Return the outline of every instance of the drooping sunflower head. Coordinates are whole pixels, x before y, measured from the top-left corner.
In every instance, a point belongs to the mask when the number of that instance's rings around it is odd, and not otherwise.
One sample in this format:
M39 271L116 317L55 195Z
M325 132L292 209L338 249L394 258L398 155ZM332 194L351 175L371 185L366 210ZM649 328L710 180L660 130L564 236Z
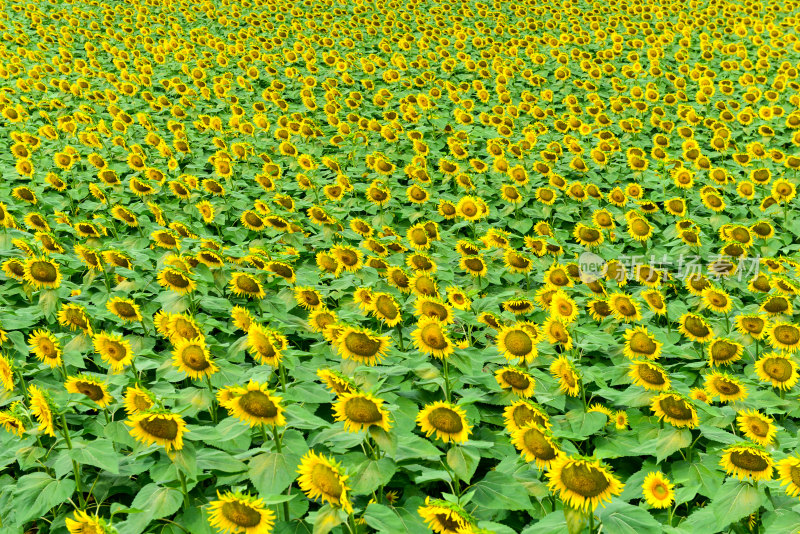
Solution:
M319 499L332 505L341 508L348 513L352 513L352 506L348 494L350 489L347 483L348 477L341 466L331 458L316 454L312 449L302 459L298 469L299 476L298 483L302 491L312 500Z
M740 480L751 480L755 481L764 480L771 480L774 472L774 462L772 456L762 448L756 445L748 443L741 443L728 446L724 451L720 463L727 474L735 477Z
M247 337L247 341L250 354L260 363L277 367L282 357L282 353L283 345L280 338L277 333L259 324L253 323L248 331Z
M34 384L28 387L30 409L39 424L37 430L44 432L47 436L55 437L54 418L54 404L48 391L40 388Z
M239 306L233 306L231 312L231 317L236 328L246 333L248 332L251 325L254 321L248 310L246 308Z
M91 333L91 329L90 320L85 308L80 305L72 303L64 303L61 308L58 315L58 321L60 325L67 327L72 331L79 329L87 333Z
M133 352L130 343L118 334L110 334L105 332L101 332L93 337L94 351L100 355L103 360L110 365L113 372L118 373L122 371L126 365L130 365L133 357Z
M561 499L573 508L592 512L603 501L610 501L613 495L619 495L624 486L611 472L607 467L598 460L582 457L572 457L564 455L557 458L551 463L550 470L547 474L549 488L554 492L558 491Z
M562 355L555 359L551 364L549 370L552 376L559 381L559 389L561 392L574 397L579 395L581 386L580 380L580 376L573 364L567 357Z
M536 308L533 302L526 298L515 298L503 302L502 305L503 309L516 315L523 315L531 313ZM569 305L568 297L564 294L565 300L560 303L562 306L558 309L566 312ZM573 306L574 313L577 314L577 309Z
M670 389L671 383L668 373L659 364L649 361L638 361L631 363L628 375L635 384L644 388L650 391L665 391Z
M335 395L340 396L344 394L357 392L360 390L353 381L348 377L332 369L318 369L316 374Z
M466 418L466 414L461 407L447 402L435 402L426 406L417 414L416 421L421 430L429 437L433 435L445 442L464 443L472 430Z
M346 430L355 432L375 426L388 432L391 426L391 421L388 413L383 407L383 400L375 397L370 394L353 391L340 394L338 400L334 405L334 417L336 421L343 421Z
M699 423L698 415L690 400L673 391L667 391L655 396L651 399L651 409L658 418L665 421L678 428L695 428Z
M183 436L186 431L186 423L180 415L158 409L152 409L147 411L137 413L130 416L126 424L131 427L130 433L136 440L148 445L157 444L163 446L168 453L171 449L181 450L183 446Z
M275 513L264 506L263 500L247 494L228 492L223 494L217 493L218 499L210 502L208 516L209 525L215 528L222 534L268 534L272 532L276 517Z
M108 406L113 399L109 393L105 384L97 379L87 375L81 375L77 376L72 376L68 377L64 384L67 391L71 393L82 395L102 408Z

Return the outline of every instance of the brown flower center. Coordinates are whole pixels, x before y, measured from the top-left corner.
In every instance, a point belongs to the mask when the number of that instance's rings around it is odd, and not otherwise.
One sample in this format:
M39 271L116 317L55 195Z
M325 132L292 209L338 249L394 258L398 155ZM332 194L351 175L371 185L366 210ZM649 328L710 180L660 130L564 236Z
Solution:
M565 466L562 470L560 476L562 483L570 490L584 497L595 497L603 493L609 487L610 482L606 476L597 468L580 463Z
M382 416L375 402L363 397L356 397L347 400L344 409L345 414L349 420L357 423L368 424L374 424L382 421Z
M148 434L155 437L167 440L174 440L178 435L179 426L176 421L168 417L158 415L151 418L145 418L139 422L140 427Z
M221 513L226 519L240 527L249 528L257 526L261 521L261 515L257 510L239 502L225 502L221 509Z
M366 334L359 332L351 332L344 338L344 344L349 351L361 357L371 357L377 355L381 347L380 341L372 338Z
M463 430L464 426L460 416L452 409L444 407L437 407L428 414L428 423L437 430L447 434L455 434L460 432Z
M269 398L266 394L258 390L249 391L240 397L238 402L243 411L251 415L261 418L274 418L278 413L277 407Z

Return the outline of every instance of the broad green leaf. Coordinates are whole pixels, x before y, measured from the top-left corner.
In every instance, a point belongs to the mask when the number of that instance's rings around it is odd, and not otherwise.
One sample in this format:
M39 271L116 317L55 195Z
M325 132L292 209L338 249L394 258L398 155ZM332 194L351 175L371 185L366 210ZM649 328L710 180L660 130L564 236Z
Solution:
M480 508L495 510L523 510L531 507L531 501L527 490L521 483L501 473L491 471L480 481L474 485L475 495L472 502Z
M430 532L418 514L415 517L404 510L375 503L372 503L367 506L364 517L367 524L377 532L396 533L421 534Z
M260 494L274 494L283 492L295 479L297 476L296 470L299 463L294 456L290 456L285 453L269 452L257 456L251 459L248 465L249 477Z
M118 474L120 462L122 455L114 450L113 442L107 439L100 438L92 441L81 442L77 441L73 444L73 448L70 452L70 457L80 464L86 464L94 466L114 474Z
M709 507L721 528L752 513L762 505L762 493L749 483L730 478L722 486L716 495L712 497L712 501Z
M661 532L661 525L649 512L642 508L634 506L617 499L615 499L603 508L596 509L595 513L599 518L603 525L604 531L622 534L657 534Z
M354 495L367 494L376 490L379 486L388 484L397 470L395 462L388 458L382 458L376 461L371 459L365 461L357 467L353 473L352 478L353 482L352 491Z
M469 483L477 468L480 458L479 453L469 446L455 445L447 452L447 462L450 467L462 481Z
M20 524L42 516L48 511L58 505L65 502L74 494L76 488L74 479L62 479L58 480L43 472L36 472L20 477L17 481L13 499L14 507L17 513L16 520Z

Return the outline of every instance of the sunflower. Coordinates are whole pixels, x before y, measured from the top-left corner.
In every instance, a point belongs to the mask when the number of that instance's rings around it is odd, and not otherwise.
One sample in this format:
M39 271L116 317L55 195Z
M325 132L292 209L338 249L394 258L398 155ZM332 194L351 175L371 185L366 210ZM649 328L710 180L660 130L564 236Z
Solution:
M504 310L512 313L515 315L524 315L532 312L535 308L535 304L526 298L518 298L505 301L502 304ZM573 306L573 310L575 310L574 303L570 300ZM569 298L564 295L564 297Z
M574 457L563 455L553 461L547 474L548 480L548 486L552 492L558 491L562 501L573 508L586 511L593 512L602 501L610 501L613 495L620 495L624 486L600 460L578 456Z
M372 298L372 306L371 311L374 316L389 327L394 326L400 323L402 319L402 309L394 297L388 293L373 293Z
M24 267L24 275L25 281L29 283L35 291L44 288L54 289L60 287L62 279L60 271L59 264L52 260L42 257L31 257L26 260Z
M156 403L156 399L154 394L148 390L142 387L137 385L138 386L128 387L126 389L124 400L125 411L128 415L132 415L150 410Z
M569 324L575 321L578 317L579 309L575 301L571 298L562 290L558 290L552 294L549 309L551 315L565 324Z
M739 380L725 373L714 371L704 376L704 388L710 399L719 397L721 402L732 402L745 399L748 395L748 390Z
M545 272L543 280L545 284L556 288L573 287L574 283L567 270L562 264L555 263Z
M340 465L332 459L318 454L311 450L302 458L297 472L299 472L298 483L302 491L312 500L319 499L343 510L348 513L352 513L352 507L348 493L350 489L347 484L348 476Z
M380 362L385 356L391 344L390 339L388 335L380 335L366 328L352 327L347 326L340 332L335 341L336 348L342 358L347 359L351 359L359 363L366 365L373 366Z
M643 495L647 503L654 508L669 508L675 500L674 486L664 474L659 471L657 472L651 472L646 476L642 485L642 489Z
M600 246L605 239L601 230L593 227L587 226L581 223L575 225L573 232L573 236L578 243L589 248L595 248Z
M679 394L673 391L667 391L654 396L651 400L651 409L661 422L663 420L677 428L695 428L699 423L697 412L690 400Z
M486 262L481 256L476 255L472 256L462 256L459 262L460 268L469 274L474 277L485 277L488 271Z
M186 423L180 415L158 409L152 409L130 415L126 424L132 428L129 432L132 437L148 446L154 444L162 445L168 453L171 449L181 450L183 446L183 436L186 431Z
M192 379L201 379L205 377L209 377L218 371L219 367L214 363L207 348L203 337L198 337L188 340L183 338L177 342L172 352L173 358L173 366L187 374Z
M465 411L460 407L449 402L437 401L424 407L417 415L416 421L421 430L428 438L435 433L436 437L445 442L461 443L466 442L471 432L471 427L468 423Z
M656 338L644 327L640 326L626 331L624 337L625 341L624 352L625 356L633 360L643 357L653 361L660 357L663 343L656 341Z
M220 405L227 409L229 414L246 423L251 427L258 425L273 425L282 426L286 424L283 408L281 404L282 398L274 395L269 390L267 385L251 380L245 388L236 386L220 389L217 394Z
M767 328L767 334L769 343L774 349L792 353L797 351L800 347L800 329L795 325L783 322L775 322Z
M759 446L747 443L741 443L728 446L724 449L720 464L727 474L735 477L740 480L750 479L754 481L767 480L772 479L775 464L771 455Z
M359 389L351 379L332 369L318 369L316 373L317 375L331 392L338 396L349 393L359 392Z
M303 308L309 310L315 310L324 307L324 302L321 294L316 290L307 286L296 286L293 290L295 301Z
M107 310L124 321L131 322L142 322L142 316L139 307L133 300L120 297L113 297L107 301L106 306Z
M333 407L335 420L344 422L345 429L351 432L355 432L375 426L388 432L391 426L389 414L382 406L384 401L367 393L353 392L341 393Z
M517 367L506 366L495 372L495 378L502 389L509 389L518 396L526 398L532 396L535 386L535 382L533 378L528 372L521 368Z
M236 328L246 333L249 330L250 326L254 321L248 310L240 306L233 306L231 312L231 317Z
M732 309L732 302L730 296L725 292L719 289L709 286L704 289L701 294L704 303L707 308L717 313L726 314Z
M504 415L505 425L508 431L511 432L524 427L531 423L533 423L545 429L549 429L551 425L549 421L549 417L541 406L529 400L524 399L520 399L515 401L509 406L504 409Z
M265 507L262 499L254 497L248 494L227 492L221 494L217 492L218 500L209 502L208 520L210 526L215 528L220 534L271 534L276 518L275 513Z
M0 411L0 427L10 433L15 434L19 437L22 437L26 430L23 422L17 414L19 403L16 402L11 404L11 409L8 411Z
M445 500L433 499L426 495L425 504L418 507L417 512L421 516L425 523L434 533L443 534L465 534L475 532L470 526L474 521L460 505Z
M771 383L773 387L785 390L792 388L797 382L800 377L798 374L798 366L793 359L791 355L780 353L764 354L755 364L756 373L759 379L763 382Z
M247 335L247 343L250 354L260 363L277 367L280 363L283 356L281 352L284 348L283 338L273 331L259 324L255 323L250 326Z
M35 417L38 424L37 430L44 432L47 436L56 437L53 419L54 417L53 411L54 406L49 394L46 390L41 389L35 385L28 386L28 393L30 401L30 408L32 413Z
M728 366L740 359L744 349L742 345L730 339L718 337L712 340L708 345L707 350L709 357L709 363L713 366Z
M534 422L530 422L516 429L511 432L511 443L520 451L526 462L534 462L539 469L543 470L550 467L554 461L564 454L559 448L548 431L546 429Z
M14 387L14 367L10 359L2 354L0 354L0 385L7 391L13 391Z
M703 317L697 314L687 312L679 318L679 331L685 336L691 340L703 343L714 337L714 333L710 326Z
M170 267L166 267L159 272L157 279L158 283L163 287L176 292L179 294L188 294L196 289L196 284L189 276L177 269Z
M651 224L647 222L647 220L639 216L633 218L628 221L628 234L635 240L641 242L647 241L653 235L653 228Z
M553 377L559 380L559 391L573 397L577 397L580 392L580 376L569 359L565 356L559 356L550 365L549 370Z
M417 322L417 328L411 333L414 346L422 352L440 359L444 359L451 355L454 350L454 346L445 329L445 324L439 321L437 317L425 316Z
M112 372L119 373L123 371L125 366L131 364L133 357L133 353L130 343L122 338L120 334L110 334L102 332L93 336L93 343L95 352L99 354L103 360L110 365Z
M643 387L649 391L666 391L670 389L671 383L668 373L659 364L649 361L637 361L631 363L628 375L635 385Z
M330 252L335 259L336 259L343 269L349 272L357 272L363 266L363 254L358 249L348 246L337 245L331 248Z
M75 510L73 514L73 518L66 517L65 522L67 530L70 534L110 534L118 532L114 528L103 519L96 515L88 515L85 511Z
M25 264L19 260L14 258L6 260L2 263L2 268L4 273L8 278L13 279L19 281L25 281Z
M768 320L757 315L738 315L735 320L736 329L743 335L749 336L756 340L760 340L766 335L769 324Z
M542 326L542 330L546 335L549 342L554 345L560 345L565 352L573 348L573 341L566 324L556 317L551 316L547 318Z
M89 316L84 307L80 305L72 303L64 303L61 308L58 314L57 319L60 325L68 328L72 331L79 329L86 333L91 335L91 328Z
M793 313L793 309L791 301L787 297L776 295L774 295L767 298L760 306L759 310L766 313L770 316L775 316L783 314L790 315Z
M607 302L615 318L627 323L641 321L641 315L638 304L627 295L623 293L614 293L608 297Z
M471 305L472 303L466 292L460 288L453 286L446 287L447 298L450 305L457 309L464 311L471 309Z
M235 272L232 276L229 287L234 294L238 296L243 296L256 299L263 299L266 295L261 284L256 278L249 274L241 272Z
M773 442L777 431L776 427L773 424L774 420L771 418L762 414L755 410L743 410L738 413L736 420L738 428L744 435L748 439L762 446L767 446Z
M61 357L62 351L58 340L53 333L48 330L39 329L33 332L28 338L28 342L31 351L40 361L44 362L52 368L61 365L62 362Z
M778 476L781 482L781 486L787 485L785 489L786 494L792 497L797 497L800 492L800 457L792 456L779 461L777 465Z

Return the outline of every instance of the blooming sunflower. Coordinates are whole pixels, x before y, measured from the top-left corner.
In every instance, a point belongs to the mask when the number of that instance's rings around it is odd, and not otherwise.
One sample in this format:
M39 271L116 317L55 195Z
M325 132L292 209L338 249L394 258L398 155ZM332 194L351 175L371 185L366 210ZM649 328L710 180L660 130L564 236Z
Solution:
M681 395L673 391L667 391L655 396L651 399L651 409L661 422L661 420L666 421L673 426L679 428L695 428L699 423L697 413L694 407L690 401Z
M35 331L28 337L28 341L31 351L37 359L45 363L51 367L56 367L61 365L61 357L62 351L58 340L53 333L48 330L39 329Z
M2 354L0 354L0 385L7 391L13 391L14 387L14 367L10 359Z
M157 279L158 283L163 287L179 294L188 294L196 289L196 282L181 270L170 267L166 267L159 272Z
M488 269L486 262L481 256L476 255L472 256L462 256L459 262L459 267L469 274L474 277L482 277L486 276Z
M282 426L286 424L280 396L273 395L269 390L267 385L251 380L246 387L233 386L219 390L217 396L221 406L225 407L231 415L248 424L252 427L261 424Z
M183 436L186 431L186 423L180 415L159 409L152 409L138 413L132 414L125 423L132 428L129 432L136 440L148 445L157 444L163 446L168 453L171 449L181 450L183 446Z
M460 288L454 286L450 286L446 288L448 302L455 308L461 310L469 310L471 307L471 299L468 297L466 292Z
M130 365L133 358L133 352L130 343L118 334L109 334L105 332L101 332L93 337L93 343L95 352L99 354L103 360L110 365L113 372L118 373L122 371L126 365Z
M800 349L800 329L796 325L784 322L776 322L769 326L766 330L769 343L774 349L792 353Z
M60 287L62 277L58 263L45 257L32 257L27 259L24 265L24 279L36 290L47 288L54 289Z
M750 479L755 481L772 479L775 464L771 455L759 446L748 443L741 443L728 446L724 449L720 464L727 474L735 477L740 480Z
M671 383L668 373L659 364L649 361L635 361L630 364L628 376L630 377L634 384L643 387L649 391L666 391L670 389Z
M254 322L254 321L250 313L246 308L239 306L233 306L230 313L231 317L236 328L246 333L248 332L250 327Z
M218 490L217 495L218 499L210 502L208 516L209 525L222 534L271 534L276 518L275 513L265 507L262 499L254 497L248 494L227 492L221 495Z
M773 424L774 420L771 418L762 414L755 410L743 410L738 413L736 420L738 428L744 435L748 439L761 446L767 446L774 440L777 430Z
M316 373L318 377L322 380L331 392L338 396L348 393L357 392L359 389L351 379L332 369L318 369Z
M424 407L417 415L416 421L421 430L428 437L434 434L445 443L449 442L460 443L466 442L472 430L466 418L466 414L462 408L448 402L437 401Z
M253 276L249 274L241 272L235 272L232 276L229 287L234 294L238 296L243 296L256 299L263 299L266 295L260 282Z
M657 472L651 472L646 476L642 485L642 491L647 503L654 508L667 508L671 506L675 499L674 486L664 474L659 471Z
M558 290L553 293L550 300L549 310L551 315L565 324L569 324L575 321L577 318L579 310L577 305L574 300L567 295L563 290Z
M372 304L371 311L374 316L386 325L390 327L399 324L402 319L402 309L394 297L388 293L372 293Z
M625 340L624 353L630 359L646 358L650 360L655 360L659 358L661 354L662 343L657 341L653 335L649 333L646 327L640 326L626 331L624 337Z
M156 399L154 394L148 390L138 385L131 387L127 387L125 392L124 403L125 410L128 415L136 414L150 410L156 403Z
M16 402L11 404L11 408L7 411L0 411L0 426L8 432L17 435L18 437L22 437L26 430L23 421L18 415L20 403Z
M781 486L787 485L785 489L786 494L792 497L797 497L800 493L800 457L792 456L779 461L777 465L778 476L781 482Z
M559 379L559 389L561 392L574 397L578 396L580 392L580 376L574 367L572 363L567 357L562 355L555 359L551 364L549 369L554 378Z
M53 404L48 391L40 389L37 385L32 385L28 387L28 391L30 402L30 408L38 423L37 429L52 437L55 437L54 419L53 410Z
M552 316L549 316L542 325L542 330L546 335L549 342L554 345L559 345L566 351L572 349L573 345L573 340L567 328L567 325L557 318Z
M600 460L578 456L571 456L562 455L553 461L547 474L549 488L554 492L558 491L562 501L573 508L593 512L602 501L610 501L613 495L619 495L624 486Z
M298 483L302 491L312 500L319 499L334 506L342 508L345 512L352 513L352 507L348 493L350 489L347 483L348 477L341 466L331 458L319 455L311 449L301 460L298 470L299 476Z
M791 355L779 353L764 354L755 364L756 373L760 381L771 383L773 387L783 390L792 388L797 382L799 377L798 372L798 366L793 359Z
M429 528L434 532L440 534L460 534L474 531L469 527L474 520L458 504L443 500L437 499L432 499L426 495L425 504L420 506L417 511Z
M374 366L384 358L391 344L390 339L388 335L380 335L368 329L348 326L341 330L335 340L335 345L340 355L345 359L351 359L357 362L367 365Z
M106 306L107 310L124 321L129 322L142 322L142 316L138 305L133 300L120 297L113 297L106 302Z
M182 339L177 342L172 352L173 358L173 366L187 374L192 379L201 379L205 377L209 377L218 371L219 367L214 363L206 346L204 337L200 336L189 340Z
M277 367L282 359L282 351L284 347L282 336L277 335L277 333L259 324L255 323L250 326L247 335L247 343L250 354L260 363Z
M564 454L560 449L547 430L534 422L529 422L524 426L513 430L511 434L511 443L520 451L526 462L535 462L536 466L541 470L550 468L553 462Z
M719 397L721 402L731 402L745 399L748 395L748 390L739 380L725 373L714 371L704 376L704 388L710 399Z
M528 372L521 368L517 367L506 366L495 372L495 378L502 389L509 389L518 396L527 398L532 396L535 386L535 382L533 378Z
M697 314L687 312L680 317L679 322L679 331L685 336L691 340L703 343L714 337L714 333L710 326L703 317Z
M103 519L96 515L90 515L84 511L75 510L73 514L73 518L66 517L65 522L67 529L70 534L110 534L118 532L112 526Z
M504 417L506 428L510 433L529 424L534 423L542 428L549 429L550 427L549 417L541 406L529 400L523 399L519 399L504 409Z
M454 351L454 344L445 331L445 325L439 321L436 317L425 316L420 319L417 324L417 328L411 333L414 346L423 353L428 354L440 359L444 359L450 356Z
M351 432L355 432L375 426L388 432L391 426L390 414L382 406L384 401L370 394L354 391L341 393L333 407L335 420L344 422L345 429Z
M72 331L79 329L86 333L91 335L91 327L89 315L84 307L80 305L72 303L64 303L61 308L58 314L57 319L60 325L68 328Z
M615 318L627 323L634 322L641 320L641 315L638 304L627 295L623 293L614 293L608 297L607 302Z
M105 384L95 378L85 375L69 376L65 382L65 387L68 392L76 394L80 394L92 401L102 408L108 406L113 399L108 392Z
M730 339L718 337L712 340L708 345L707 350L709 357L709 363L713 366L728 366L740 359L744 349L742 345Z

